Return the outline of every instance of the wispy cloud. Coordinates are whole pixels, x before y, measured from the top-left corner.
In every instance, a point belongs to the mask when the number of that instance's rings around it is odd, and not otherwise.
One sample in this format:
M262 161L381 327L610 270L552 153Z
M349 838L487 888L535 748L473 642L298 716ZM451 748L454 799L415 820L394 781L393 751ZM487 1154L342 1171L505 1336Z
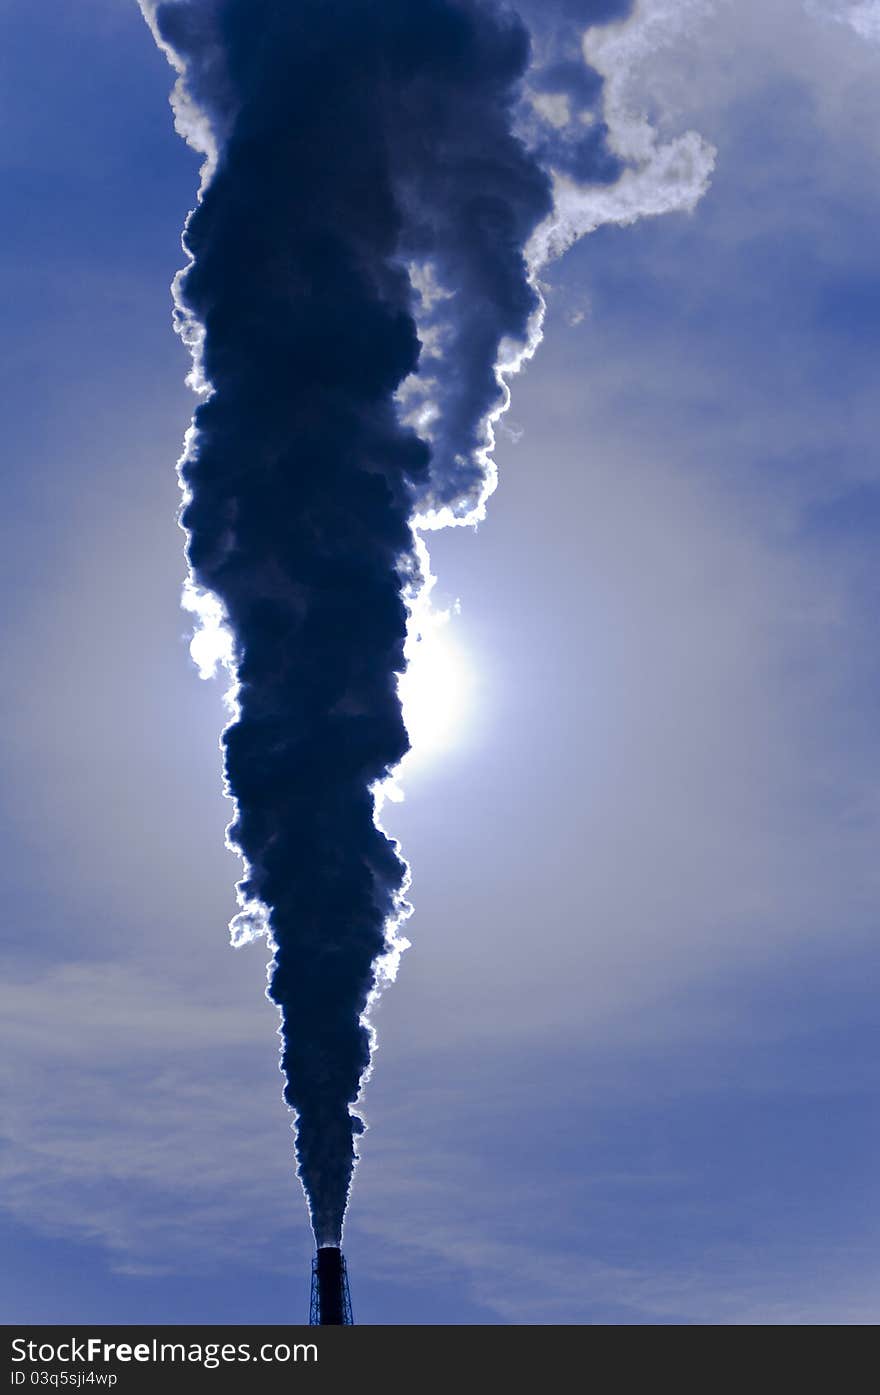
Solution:
M278 1216L293 1235L306 1227L301 1195L294 1176L289 1114L282 1104L272 1036L275 1014L269 1003L257 999L250 1011L233 1002L202 998L120 964L76 965L4 985L1 996L7 1047L0 1069L6 1106L1 1127L0 1194L5 1210L43 1233L95 1241L108 1250L115 1267L131 1272L196 1269L224 1254L272 1268L285 1265L286 1247L278 1245Z

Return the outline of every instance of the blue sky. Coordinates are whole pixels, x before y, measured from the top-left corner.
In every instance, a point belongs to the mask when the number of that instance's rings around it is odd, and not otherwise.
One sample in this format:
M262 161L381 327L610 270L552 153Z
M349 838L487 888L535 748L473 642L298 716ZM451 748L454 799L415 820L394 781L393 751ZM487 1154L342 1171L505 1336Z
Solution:
M482 525L431 540L440 598L461 603L449 626L471 676L457 743L412 767L386 819L413 864L412 949L375 1015L381 1043L366 1101L367 1132L346 1232L356 1318L367 1322L614 1323L870 1322L877 1319L877 670L877 263L880 10L870 4L666 2L645 5L599 56L619 125L644 111L661 144L691 131L716 152L709 187L692 209L597 229L548 268L546 339L514 390L497 451L501 483ZM8 329L4 356L6 668L0 807L7 850L0 1229L17 1261L1 1281L4 1321L285 1321L305 1315L310 1239L281 1096L263 947L227 947L236 861L224 848L217 740L224 713L218 686L200 683L188 658L174 464L192 406L168 296L198 163L171 129L168 70L132 0L92 0L52 16L15 4L0 11L4 144L2 283Z

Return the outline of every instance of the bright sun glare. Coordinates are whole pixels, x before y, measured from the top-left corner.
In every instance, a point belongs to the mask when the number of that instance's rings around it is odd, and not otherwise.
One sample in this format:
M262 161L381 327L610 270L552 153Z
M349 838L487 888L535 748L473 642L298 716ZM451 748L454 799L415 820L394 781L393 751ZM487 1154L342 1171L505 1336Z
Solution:
M419 763L434 758L453 747L459 737L468 709L471 684L470 674L464 653L450 632L450 612L434 612L421 628L421 638L407 646L409 665L398 682L404 717L413 750L407 759Z

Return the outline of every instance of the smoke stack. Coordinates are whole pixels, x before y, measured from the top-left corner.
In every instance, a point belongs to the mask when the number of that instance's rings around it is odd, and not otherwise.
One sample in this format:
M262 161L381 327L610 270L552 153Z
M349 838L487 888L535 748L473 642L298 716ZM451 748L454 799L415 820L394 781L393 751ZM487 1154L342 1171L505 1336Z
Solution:
M318 1249L312 1263L312 1274L310 1316L309 1325L353 1325L353 1321L345 1258L338 1247L327 1246Z

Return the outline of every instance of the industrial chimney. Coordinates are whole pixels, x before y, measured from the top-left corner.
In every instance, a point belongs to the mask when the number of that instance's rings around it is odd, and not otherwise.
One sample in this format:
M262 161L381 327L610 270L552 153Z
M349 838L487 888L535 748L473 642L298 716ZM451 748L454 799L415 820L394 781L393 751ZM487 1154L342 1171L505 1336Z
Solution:
M353 1325L351 1304L345 1258L338 1247L326 1246L318 1249L312 1263L311 1295L309 1325Z

